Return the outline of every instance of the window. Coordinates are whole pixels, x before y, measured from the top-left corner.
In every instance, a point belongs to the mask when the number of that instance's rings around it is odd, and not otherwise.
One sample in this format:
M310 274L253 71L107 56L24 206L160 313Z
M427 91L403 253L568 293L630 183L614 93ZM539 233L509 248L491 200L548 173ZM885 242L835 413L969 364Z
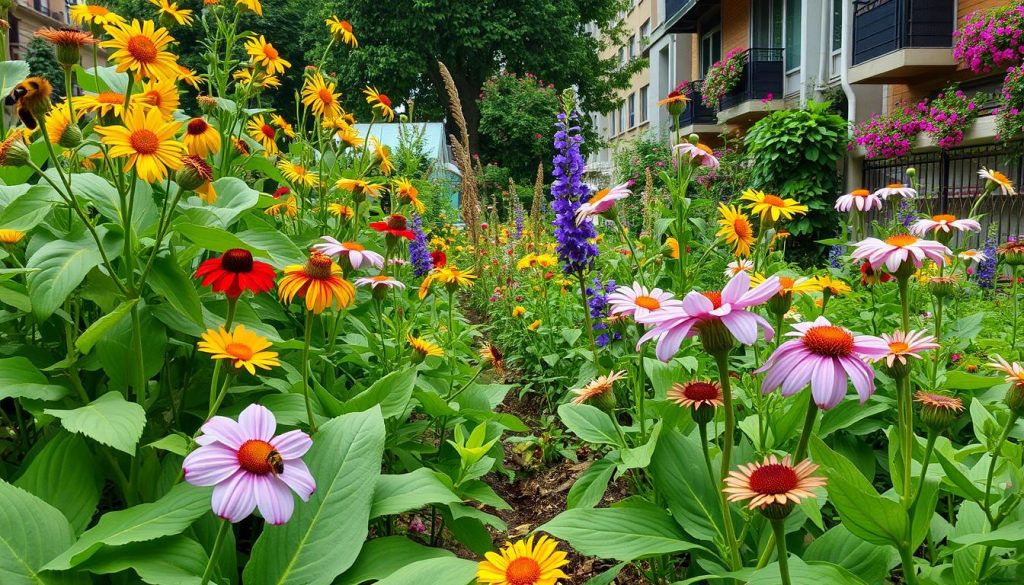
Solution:
M700 46L700 78L703 79L709 68L717 61L721 59L722 42L721 35L721 27L716 27L715 29L702 35Z
M628 100L628 120L629 128L635 127L636 123L636 93L630 93Z
M650 32L650 19L646 19L639 29L640 45L642 47L646 47L649 42Z
M792 70L800 67L801 61L801 0L786 0L786 8L785 29L786 33L785 52L785 66L786 70Z
M620 47L618 51L618 60L620 64L621 65L625 64L625 54L624 49Z
M616 134L616 124L615 118L616 114L614 111L608 114L609 122L609 137L614 137Z
M639 123L643 123L648 121L648 106L649 86L645 86L640 89L639 95L640 115Z
M628 40L628 57L631 62L635 57L635 53L636 39L635 35L631 35Z
M753 3L752 26L751 36L752 42L752 47L761 48L781 48L783 36L783 0L763 0Z
M833 0L832 7L832 40L831 49L834 53L841 50L843 32L842 24L843 8L843 0Z
M626 104L622 104L618 110L618 124L620 133L626 131L625 118Z

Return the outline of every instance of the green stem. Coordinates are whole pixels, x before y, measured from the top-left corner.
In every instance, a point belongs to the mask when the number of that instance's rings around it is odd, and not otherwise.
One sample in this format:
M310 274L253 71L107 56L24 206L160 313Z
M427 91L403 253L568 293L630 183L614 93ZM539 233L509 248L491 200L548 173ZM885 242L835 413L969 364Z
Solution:
M582 271L577 273L580 288L580 292L586 329L592 353L595 369L599 374L601 370L599 363L599 359L595 340L594 336L592 323L586 290L586 285Z
M909 276L901 276L903 275L897 277L898 286L901 304L901 318L902 328L904 332L910 332L909 313Z
M942 322L944 299L941 297L935 297L935 331L936 343L941 344ZM937 371L939 366L939 362L942 355L941 349L937 349L933 354L933 360L931 376L931 388L936 390L937 376Z
M146 404L147 382L145 371L141 325L138 303L136 303L131 309L131 318L133 337L133 351L135 359L136 378L135 382L136 390L136 397L139 405L145 409Z
M909 373L897 378L898 390L899 394L898 399L899 413L901 418L900 425L900 436L902 444L903 470L902 502L905 508L909 509L911 496L911 488L914 434L913 427L913 411Z
M770 520L775 540L776 547L778 554L778 561L781 580L783 585L791 585L791 581L788 564L788 557L786 545L784 520Z
M646 395L644 381L644 361L647 347L646 343L638 353L637 372L634 384L635 392L636 412L640 425L640 444L645 444L647 439L646 430L645 401Z
M227 394L230 386L231 378L230 375L225 377L224 382L214 401L211 403L206 420L210 420L214 416L215 416ZM221 360L218 360L218 364L220 364Z
M908 545L898 547L901 560L901 564L903 568L903 577L906 585L917 585L917 576L912 551L908 550Z
M984 501L982 506L990 523L993 524L993 517L991 513L990 493L992 484L994 479L994 473L1003 444L1008 440L1008 437L1018 418L1017 414L1011 413L995 446L995 450L992 454L986 476ZM995 528L995 526L990 527Z
M702 424L698 424L698 429L700 437L702 450L710 481L713 486L717 484L717 479L714 473L709 451L709 447L707 433L707 423Z
M303 393L308 422L311 433L316 433L316 427L311 404L309 379L310 377L309 356L314 315L312 311L307 311L304 330L304 341L302 357L303 365Z
M804 426L794 453L794 464L799 464L805 457L810 436L814 426L818 409L812 394L808 388L808 403Z
M226 520L222 520L217 535L201 580L201 585L206 585L209 583L214 571L229 530L231 529L231 523Z
M1013 301L1013 311L1012 318L1013 322L1012 329L1012 333L1011 348L1018 348L1018 352L1024 351L1017 347L1018 329L1019 301L1018 296L1018 270L1015 266L1011 268L1011 278L1012 280L1011 293Z
M734 439L735 417L734 406L732 400L731 383L729 375L729 355L728 351L717 352L715 356L719 372L719 381L722 388L723 395L725 419L724 426L724 436L722 444L722 457L720 477L725 478L728 474L731 462L731 455ZM736 539L730 508L724 493L721 489L717 489L723 513L723 517L726 530L726 539L731 552L732 569L737 570L743 566L739 551L739 545Z
M646 287L646 281L639 258L636 253L636 250L628 233L628 230L625 229L618 217L617 213L612 215L613 221L619 233L620 238L624 240L629 248L633 263L636 269L637 276L642 286Z
M934 431L929 431L922 463L922 469L919 484L910 506L908 515L910 519L914 517L914 511L922 493L926 478L928 468L938 434Z

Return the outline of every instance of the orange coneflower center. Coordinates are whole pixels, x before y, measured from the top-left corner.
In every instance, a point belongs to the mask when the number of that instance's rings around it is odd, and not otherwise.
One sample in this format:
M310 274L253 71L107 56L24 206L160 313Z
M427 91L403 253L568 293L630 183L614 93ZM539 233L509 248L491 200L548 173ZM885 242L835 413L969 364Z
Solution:
M752 230L750 225L745 218L736 218L733 223L733 229L738 238L747 238L752 236Z
M123 94L112 92L101 92L96 97L97 102L105 104L123 105L125 97Z
M932 218L932 221L949 223L957 220L956 216L949 214L942 214L938 215L934 215Z
M374 281L377 282L387 282L391 280L390 276L384 275L376 275L370 278Z
M854 342L853 336L847 331L839 326L813 326L805 333L802 339L806 348L816 354L831 357L844 357L853 354Z
M326 279L331 275L332 261L330 257L318 252L313 252L306 265L305 272L307 276L317 279Z
M265 57L270 60L276 60L279 56L279 52L271 45L267 44L262 47L262 50Z
M353 242L346 242L343 244L349 251L364 251L365 247L359 243Z
M541 574L541 569L536 560L528 557L519 557L510 562L505 572L505 578L509 585L535 585L540 578Z
M866 189L857 189L853 191L852 191L851 195L857 197L866 197L870 196L870 191Z
M910 348L909 344L901 341L893 341L888 344L890 353L895 354L900 354L908 352Z
M762 202L766 204L770 205L774 207L785 207L786 205L785 201L779 197L775 195L768 194L763 197Z
M146 129L140 129L133 131L129 138L129 141L133 149L138 153L142 155L151 155L155 153L159 150L160 143L160 139L153 131Z
M326 104L331 104L334 100L334 96L327 88L323 88L318 91L318 96L321 101Z
M254 354L252 348L243 343L233 342L226 345L224 349L227 354L238 360L246 361L251 360Z
M781 291L779 292L790 292L794 284L794 279L790 277L784 276L780 276L779 280Z
M262 440L249 440L242 444L237 453L238 462L242 469L254 474L265 475L275 471L271 460L281 457L270 443Z
M683 394L687 399L695 401L709 401L718 399L720 396L720 392L717 386L708 382L697 381L686 384L682 390Z
M105 16L111 13L107 8L99 5L88 5L87 10L91 15L96 16Z
M276 130L272 126L268 124L264 124L260 129L263 135L269 139L274 139L276 135Z
M134 59L142 63L154 63L158 54L158 49L154 42L148 37L144 35L136 35L127 40L126 49Z
M187 133L194 136L199 135L205 133L209 126L203 119L199 118L194 119L190 120L187 126Z
M343 29L348 32L352 32L352 26L349 22L345 20L340 20L342 21L337 22L337 25L341 27Z
M609 193L609 189L603 189L595 193L595 195L591 197L588 201L589 204L594 204L602 200Z
M661 308L660 302L656 299L650 296L642 295L637 297L634 301L636 305L645 309L652 310L657 310Z
M769 494L773 495L784 494L796 488L799 484L799 479L792 467L776 463L762 466L753 471L750 476L749 481L750 489L759 494Z
M899 183L892 183L887 185L887 188L892 189L900 189L905 188L905 184Z
M251 272L253 268L253 256L248 250L242 249L230 249L225 252L221 258L221 264L222 268L230 272L237 273L244 273Z
M709 291L707 292L702 292L701 294L711 301L715 309L722 307L722 300L721 293L717 291Z
M387 223L388 229L395 230L405 230L407 227L407 223L405 217L400 215L392 215L389 219Z
M1010 183L1009 178L1004 174L998 171L990 171L991 176L993 181L1002 184L1006 183Z
M702 143L698 143L696 147L710 155L713 154L713 150L708 146Z
M917 237L907 234L898 234L887 238L886 238L885 242L890 245L901 248L914 244L918 241Z

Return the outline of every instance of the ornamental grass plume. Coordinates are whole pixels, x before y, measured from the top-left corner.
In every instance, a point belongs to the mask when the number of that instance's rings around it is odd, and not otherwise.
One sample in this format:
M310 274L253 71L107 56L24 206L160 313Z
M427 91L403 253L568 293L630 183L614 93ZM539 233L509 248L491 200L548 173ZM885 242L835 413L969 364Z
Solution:
M542 219L543 208L544 174L544 167L543 162L539 162L531 207L530 218L531 229L533 233L533 242L539 241L543 230Z
M462 210L462 217L468 229L470 237L470 243L474 246L480 246L479 224L480 220L480 207L478 195L479 187L473 167L470 152L468 127L462 110L460 97L452 76L443 62L438 61L439 72L443 80L449 104L449 111L459 130L459 138L450 136L455 162L461 172Z

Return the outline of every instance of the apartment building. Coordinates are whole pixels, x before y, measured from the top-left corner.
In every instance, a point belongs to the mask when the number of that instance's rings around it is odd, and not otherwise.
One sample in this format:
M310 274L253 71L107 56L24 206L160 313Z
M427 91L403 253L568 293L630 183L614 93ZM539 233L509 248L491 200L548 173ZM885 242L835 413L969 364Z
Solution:
M16 0L10 10L8 18L9 24L8 38L9 42L8 55L11 60L24 59L29 44L33 39L37 30L44 27L61 28L70 26L69 7L77 2L70 0ZM93 66L91 50L82 52L83 66L88 67ZM101 54L101 65L105 62Z

